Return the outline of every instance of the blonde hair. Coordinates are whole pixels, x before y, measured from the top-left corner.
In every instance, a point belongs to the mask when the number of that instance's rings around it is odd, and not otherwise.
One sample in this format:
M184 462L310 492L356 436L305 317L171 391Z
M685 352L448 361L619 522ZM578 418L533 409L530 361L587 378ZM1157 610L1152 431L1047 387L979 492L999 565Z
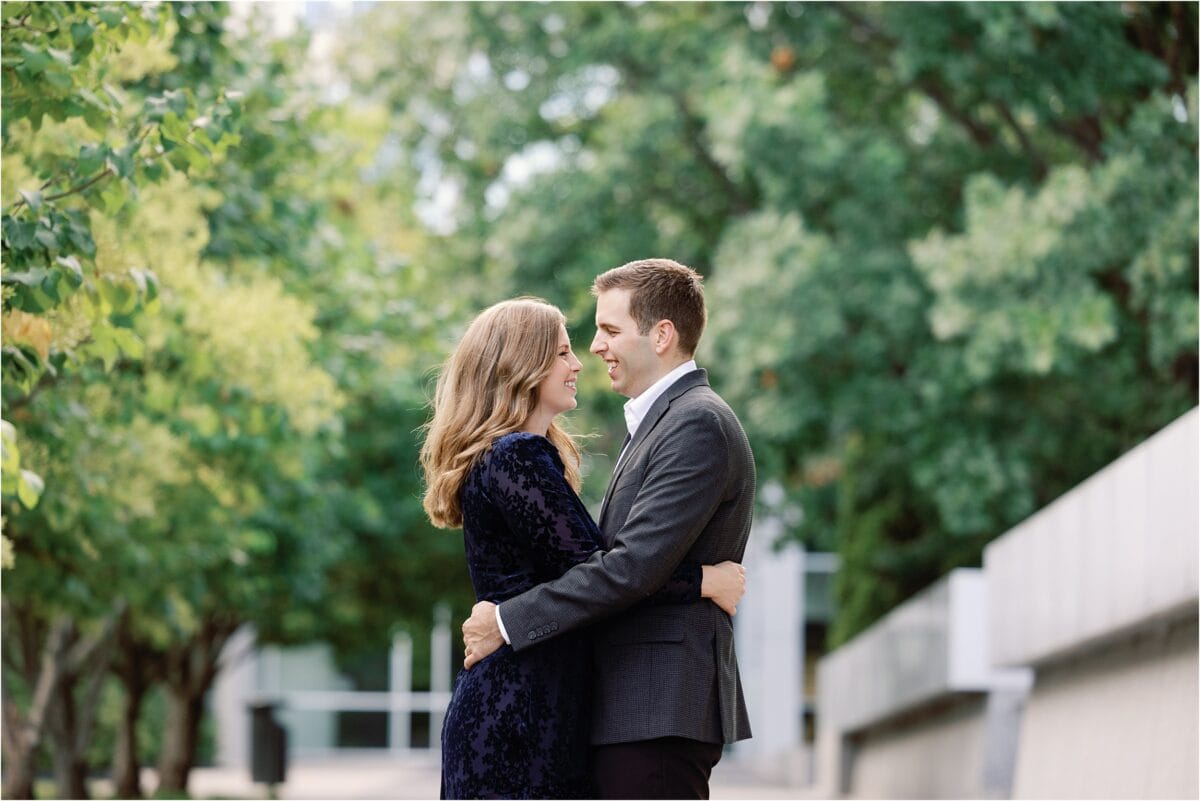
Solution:
M461 528L463 521L459 495L470 470L500 436L520 430L537 405L539 385L551 370L558 353L560 326L566 323L561 310L537 298L523 297L494 304L474 318L442 369L438 379L432 415L420 456L426 483L423 505L432 523L439 528ZM568 482L577 492L580 486L580 451L572 436L552 421L546 436L562 457Z

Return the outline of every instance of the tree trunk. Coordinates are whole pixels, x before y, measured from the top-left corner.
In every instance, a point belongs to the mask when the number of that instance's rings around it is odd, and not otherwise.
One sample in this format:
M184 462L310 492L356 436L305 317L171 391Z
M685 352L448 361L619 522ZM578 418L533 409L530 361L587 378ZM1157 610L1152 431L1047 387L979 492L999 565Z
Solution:
M195 696L184 688L179 688L167 685L167 710L163 745L158 766L159 783L157 792L186 793L190 772L194 765L199 730L203 709L203 692Z
M115 797L130 799L143 798L143 793L140 780L140 764L137 746L137 724L140 717L145 688L125 686L125 697L123 701L121 718L119 722L114 749L113 776Z
M72 619L64 616L49 628L33 614L4 603L5 633L9 636L17 636L24 641L22 664L14 666L23 676L32 696L29 708L24 714L12 699L10 692L3 702L3 735L4 769L3 796L12 799L33 799L36 756L46 730L47 717L61 676L65 654L73 626ZM34 643L42 639L40 660L33 655L38 652Z
M142 798L144 794L141 782L141 767L137 741L137 729L145 697L151 687L162 678L161 653L135 638L130 620L126 617L118 628L116 637L117 649L112 670L121 683L123 690L122 710L117 729L112 768L115 794L117 798Z
M35 760L36 747L29 747L23 742L24 738L13 734L21 731L24 727L20 713L12 702L5 698L4 705L4 770L3 797L7 799L34 799Z
M88 799L86 782L88 767L85 755L94 730L103 684L109 672L115 640L114 628L125 619L125 603L119 600L101 630L85 637L80 635L74 623L70 624L67 640L70 647L60 664L61 673L51 701L48 729L54 742L53 759L58 796L62 798Z
M88 799L86 783L87 767L81 750L76 747L80 738L77 724L75 694L77 679L72 675L64 675L58 686L51 708L48 728L53 742L52 754L57 798Z
M132 641L126 625L119 636L120 655L114 670L122 685L123 693L121 716L118 725L114 749L113 774L115 797L120 798L142 798L143 794L140 778L141 768L137 744L137 728L144 699L152 680L147 669L150 660L142 647Z
M204 697L218 673L218 661L223 647L239 624L231 620L208 618L188 643L168 651L166 662L167 715L163 746L158 766L159 784L156 793L186 793L190 772L195 763Z

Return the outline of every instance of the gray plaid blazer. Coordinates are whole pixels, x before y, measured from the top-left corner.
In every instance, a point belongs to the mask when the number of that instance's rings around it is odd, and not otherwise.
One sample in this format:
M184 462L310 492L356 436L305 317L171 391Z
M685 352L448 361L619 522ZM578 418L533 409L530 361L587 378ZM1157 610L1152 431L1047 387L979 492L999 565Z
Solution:
M704 369L684 375L655 401L630 442L606 493L599 523L609 550L597 553L562 576L502 603L499 610L514 649L518 651L573 629L603 620L595 629L596 683L592 743L606 744L675 736L716 743L748 739L751 734L735 653L732 620L706 599L689 604L635 605L663 585L680 562L687 560L705 564L742 559L749 534L755 488L755 467L746 434L729 406L709 386Z

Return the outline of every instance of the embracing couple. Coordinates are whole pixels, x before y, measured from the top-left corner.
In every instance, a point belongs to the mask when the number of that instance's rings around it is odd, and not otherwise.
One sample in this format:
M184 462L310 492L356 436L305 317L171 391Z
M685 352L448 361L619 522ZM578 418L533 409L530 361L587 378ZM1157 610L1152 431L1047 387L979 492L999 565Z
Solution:
M469 570L478 601L464 627L465 669L458 675L442 732L442 798L708 798L708 779L726 744L751 736L736 660L731 617L745 589L742 557L750 529L755 483L753 456L740 423L692 359L707 318L701 276L675 261L651 258L612 269L595 279L596 331L590 350L606 362L613 390L625 396L626 437L596 523L578 498L580 450L555 419L575 406L579 369L560 310L537 299L515 299L491 306L472 322L439 377L431 422L421 456L427 484L424 505L434 525L463 528Z

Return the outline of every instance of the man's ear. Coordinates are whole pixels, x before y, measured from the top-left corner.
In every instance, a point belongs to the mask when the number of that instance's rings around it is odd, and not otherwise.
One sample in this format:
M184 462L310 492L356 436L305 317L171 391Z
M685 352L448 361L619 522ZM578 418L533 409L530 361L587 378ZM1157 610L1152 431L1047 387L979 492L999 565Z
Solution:
M668 319L664 319L655 324L651 334L652 341L657 355L663 356L671 352L678 342L678 335L673 323Z

